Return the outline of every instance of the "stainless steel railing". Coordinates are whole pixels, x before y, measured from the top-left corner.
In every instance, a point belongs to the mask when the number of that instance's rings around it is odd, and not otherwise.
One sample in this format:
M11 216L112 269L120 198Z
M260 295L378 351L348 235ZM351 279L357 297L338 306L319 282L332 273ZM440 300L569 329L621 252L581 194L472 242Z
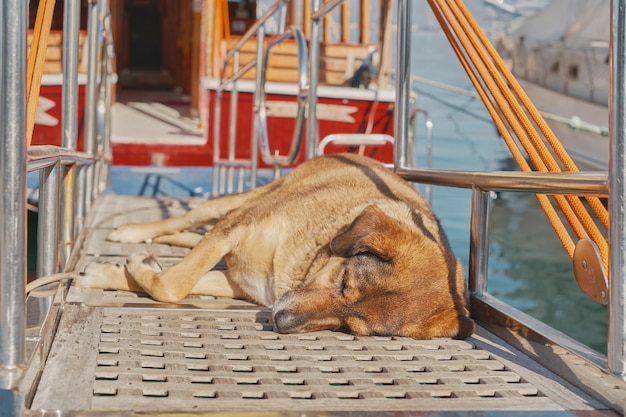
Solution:
M271 41L265 49L260 70L261 74L260 81L256 88L256 95L258 99L258 105L255 105L255 119L258 119L258 137L260 140L262 162L275 167L275 179L280 175L280 169L294 163L300 150L303 139L305 111L309 94L309 87L307 67L308 63L306 40L302 31L295 26L290 26L287 31ZM267 130L267 117L265 92L267 67L270 49L289 38L293 38L297 46L298 56L298 77L296 101L297 106L294 129L290 149L286 156L271 152Z
M102 179L108 168L102 168L111 161L102 153L110 147L108 122L110 115L113 52L108 23L108 0L90 1L88 91L92 103L86 107L85 130L96 133L86 135L85 152L77 152L78 122L78 24L81 1L67 0L65 4L62 112L62 147L48 146L26 146L26 111L27 3L20 0L9 0L0 4L0 130L4 148L0 155L0 212L3 218L0 229L0 415L22 415L25 394L20 392L19 385L25 361L26 295L26 220L27 204L26 171L39 171L39 193L38 258L37 277L54 273L64 268L85 215L94 197L106 184Z

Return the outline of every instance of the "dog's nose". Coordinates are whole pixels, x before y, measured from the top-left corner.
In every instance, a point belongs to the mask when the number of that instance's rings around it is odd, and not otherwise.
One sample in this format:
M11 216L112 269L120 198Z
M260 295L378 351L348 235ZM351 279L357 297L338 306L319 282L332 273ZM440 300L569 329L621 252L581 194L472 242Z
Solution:
M294 332L297 327L297 317L292 311L288 310L278 310L274 315L274 330L280 333L289 333Z

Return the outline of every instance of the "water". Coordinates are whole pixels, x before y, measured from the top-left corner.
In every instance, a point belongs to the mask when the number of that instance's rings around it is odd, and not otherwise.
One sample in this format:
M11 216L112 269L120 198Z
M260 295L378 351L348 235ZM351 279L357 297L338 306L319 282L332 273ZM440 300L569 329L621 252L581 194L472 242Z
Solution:
M579 290L573 276L571 261L560 244L534 196L517 193L499 193L492 205L488 291L493 295L602 353L606 353L607 308L592 301ZM417 82L416 89L419 95L419 105L428 111L433 123L433 167L439 169L452 169L485 171L517 169L480 100L467 97ZM416 2L413 10L418 29L412 35L412 74L474 91L469 80L427 6ZM441 222L458 257L468 266L470 191L438 187L433 190L433 207ZM489 30L496 22L491 22L480 0L466 0L467 4L481 25ZM418 159L424 166L425 158L421 148L418 152Z

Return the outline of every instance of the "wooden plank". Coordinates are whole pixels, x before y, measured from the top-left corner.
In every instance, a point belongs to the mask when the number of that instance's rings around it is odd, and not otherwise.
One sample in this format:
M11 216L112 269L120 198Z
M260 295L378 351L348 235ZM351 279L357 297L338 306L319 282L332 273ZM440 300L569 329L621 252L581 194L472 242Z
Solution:
M379 87L386 87L390 85L391 73L391 59L392 55L391 51L392 45L392 20L393 10L392 12L393 1L389 0L384 0L381 8L380 31L382 35L379 44L380 61L379 65L378 82Z
M360 5L360 11L361 9L360 18L360 42L364 44L370 43L370 37L371 29L370 31L371 9L371 5L369 0L361 0Z
M345 43L349 42L350 19L349 10L349 2L344 2L341 6L341 34L340 41Z
M323 41L326 42L331 42L332 40L332 26L331 28L332 18L331 13L329 13L324 16L323 21ZM325 3L329 0L324 0Z
M370 45L344 43L326 42L321 46L320 71L320 82L329 85L344 85L349 78L353 75L369 52ZM273 47L268 62L267 81L275 81L292 82L297 80L297 47L293 40L289 39L280 44ZM252 39L243 44L239 55L240 68L256 58L256 40ZM255 69L251 69L241 79L254 80L256 73ZM226 42L230 50L240 38L235 36ZM232 60L226 68L226 77L233 75Z
M312 5L311 0L303 0L303 15L304 13L303 22L303 29L304 35L306 39L310 39L311 31L311 21L312 9L311 11Z

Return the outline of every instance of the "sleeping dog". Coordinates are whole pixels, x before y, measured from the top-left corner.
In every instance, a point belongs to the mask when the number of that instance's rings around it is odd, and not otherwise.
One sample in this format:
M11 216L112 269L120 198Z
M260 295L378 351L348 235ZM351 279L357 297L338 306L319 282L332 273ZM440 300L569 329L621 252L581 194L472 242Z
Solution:
M462 265L452 252L440 224L424 199L412 186L374 160L351 154L318 157L301 165L282 178L247 192L211 199L182 215L153 222L120 226L110 234L109 240L129 243L151 241L193 248L183 260L169 269L163 270L156 258L146 253L135 253L129 257L125 266L103 263L91 263L76 283L81 286L146 292L155 300L177 303L189 294L213 295L246 299L272 308L275 329L283 333L317 331L326 329L346 331L359 335L395 335L423 339L438 337L466 338L474 331L474 322L468 317L466 285ZM214 225L203 237L188 231L208 224ZM228 267L227 271L211 270L223 257Z

